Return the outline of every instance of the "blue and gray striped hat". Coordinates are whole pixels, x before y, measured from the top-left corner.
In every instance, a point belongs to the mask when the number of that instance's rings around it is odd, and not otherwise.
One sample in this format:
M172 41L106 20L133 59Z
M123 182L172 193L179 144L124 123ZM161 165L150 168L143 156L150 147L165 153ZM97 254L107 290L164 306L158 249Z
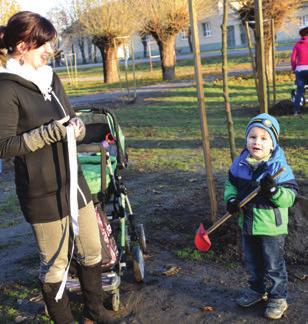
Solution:
M266 113L262 113L252 118L249 122L246 128L246 139L247 137L249 132L253 127L257 127L265 129L270 135L273 142L273 148L275 149L278 143L279 138L280 128L279 124L276 118Z

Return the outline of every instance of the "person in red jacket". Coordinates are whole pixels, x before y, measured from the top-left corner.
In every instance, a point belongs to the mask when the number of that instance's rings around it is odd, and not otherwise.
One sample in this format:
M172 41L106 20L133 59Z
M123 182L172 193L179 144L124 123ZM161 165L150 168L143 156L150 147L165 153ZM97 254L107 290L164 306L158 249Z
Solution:
M296 78L296 84L297 88L295 100L294 105L294 115L299 115L301 107L300 103L304 95L304 88L305 84L308 84L308 25L305 26L300 28L299 33L301 38L295 45L292 52L291 57L291 63L292 71L295 72Z

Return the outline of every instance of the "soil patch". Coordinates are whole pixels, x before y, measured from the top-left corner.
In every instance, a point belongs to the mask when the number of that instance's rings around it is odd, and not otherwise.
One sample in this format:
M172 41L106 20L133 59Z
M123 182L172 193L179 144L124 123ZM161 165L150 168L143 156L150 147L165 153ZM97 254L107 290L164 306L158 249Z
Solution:
M192 178L190 174L168 174L133 172L129 171L124 174L125 183L129 189L131 202L139 222L144 223L147 237L148 253L146 257L146 281L141 284L135 284L130 267L124 274L121 285L121 305L120 314L127 323L243 323L268 323L263 317L265 302L248 311L236 307L235 300L246 285L247 277L241 263L241 256L237 243L237 227L232 219L211 237L213 248L201 258L193 253L193 236L200 222L206 223L210 213L204 175ZM0 253L0 268L1 294L17 283L27 282L36 278L39 264L33 238L28 224L24 222L13 227L0 229L1 246ZM279 323L294 323L307 324L308 312L306 305L308 286L307 276L308 272L307 265L289 265L289 300L290 306L286 315ZM14 305L21 314L18 318L24 323L33 323L37 315L43 313L43 305L36 292ZM12 169L8 164L1 179L12 180ZM217 181L218 195L222 195L223 177ZM300 184L303 194L307 193L307 182L303 181ZM224 212L224 206L220 204L219 209L221 216ZM307 208L300 214L306 219Z

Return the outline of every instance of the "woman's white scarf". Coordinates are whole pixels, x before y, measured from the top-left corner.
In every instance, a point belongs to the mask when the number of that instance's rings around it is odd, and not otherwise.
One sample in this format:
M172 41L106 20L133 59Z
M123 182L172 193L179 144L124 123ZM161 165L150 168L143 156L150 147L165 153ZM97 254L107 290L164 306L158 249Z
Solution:
M42 66L37 69L32 68L28 66L21 65L16 59L10 58L6 64L5 72L6 72L18 75L23 78L35 84L43 95L45 100L51 101L51 85L53 77L53 71L51 67L46 65Z

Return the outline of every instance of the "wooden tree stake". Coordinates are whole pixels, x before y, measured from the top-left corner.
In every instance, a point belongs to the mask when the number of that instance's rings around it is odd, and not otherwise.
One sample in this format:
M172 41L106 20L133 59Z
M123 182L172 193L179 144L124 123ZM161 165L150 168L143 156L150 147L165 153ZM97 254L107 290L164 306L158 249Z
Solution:
M197 86L198 101L199 105L201 121L201 126L203 149L204 158L206 166L206 172L210 199L211 211L211 218L212 222L215 222L217 218L217 210L216 191L212 168L211 158L208 129L207 122L206 110L204 98L204 91L202 73L201 66L200 49L198 33L196 14L194 6L194 0L188 0L189 5L190 21L191 28L192 32L193 48L194 58L195 74L195 78Z
M257 64L258 78L260 105L260 113L268 113L268 103L267 92L265 67L264 44L264 38L263 19L262 4L262 0L254 0L255 9L256 31L256 45L258 53L257 58Z

